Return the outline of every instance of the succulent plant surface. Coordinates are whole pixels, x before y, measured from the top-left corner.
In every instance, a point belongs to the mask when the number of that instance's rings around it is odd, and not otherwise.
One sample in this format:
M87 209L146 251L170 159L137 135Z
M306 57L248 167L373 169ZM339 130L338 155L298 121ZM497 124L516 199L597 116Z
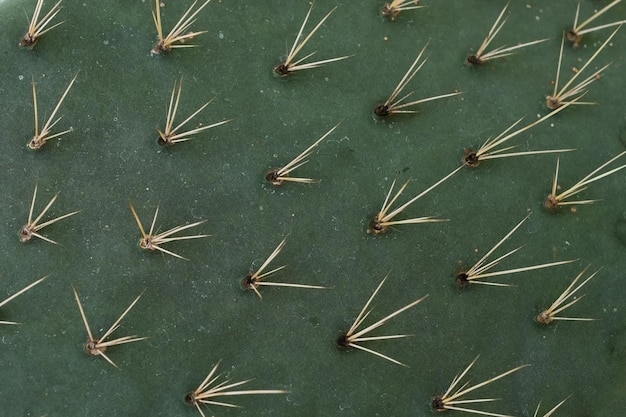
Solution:
M465 376L474 385L526 364L530 364L469 394L467 398L502 398L473 408L507 415L532 416L538 406L547 411L569 396L553 416L618 416L626 407L626 170L616 170L573 195L572 200L598 200L591 204L545 209L559 158L558 186L563 192L626 148L626 27L619 30L578 79L582 80L610 63L586 88L585 105L573 104L506 142L507 152L569 150L482 160L477 167L466 166L396 214L395 221L430 216L447 221L391 225L385 233L366 233L393 185L407 184L391 211L417 196L462 165L468 149L476 150L524 116L517 130L549 114L545 98L553 93L563 32L572 29L578 1L510 3L489 49L548 39L478 65L467 64L467 56L476 52L508 2L479 0L426 0L391 17L380 14L385 1L351 2L282 0L251 1L213 0L201 9L186 32L204 32L182 41L198 46L150 54L158 40L153 1L64 2L35 44L20 47L37 1L0 0L0 128L3 134L0 157L0 301L50 275L0 307L0 326L0 414L8 416L198 416L198 409L184 400L219 363L220 380L249 381L241 390L271 391L277 395L246 395L224 398L242 408L202 405L206 416L425 416L434 414L433 402L476 357L481 357ZM467 271L530 212L528 219L486 261L523 247L493 267L494 271L569 260L577 262L493 278L511 286L455 285L459 272ZM367 336L410 335L358 343L400 361L405 367L358 349L337 349L337 338L347 331L384 276L390 277L371 303L363 328L428 294L427 298L371 331ZM576 47L565 39L559 85L563 85L591 58L618 26L583 34ZM390 96L424 46L423 65L397 97L415 92L406 102L456 92L463 93L418 104L415 113L378 117L373 110ZM592 321L554 321L546 325L535 321L588 265L593 278L574 297L586 296L561 315L596 319ZM118 368L86 351L87 334L72 288L77 292L94 336L101 337L141 293L110 339L133 335L148 339L106 347L106 355ZM273 69L287 58L309 9L302 39L337 5L295 58L312 62L339 57L347 58L280 76ZM140 248L141 233L130 202L147 233L157 207L154 235L193 223L197 226L166 237L204 237L169 241L160 246L185 258ZM245 276L258 270L283 238L286 243L264 271L280 268L267 281L325 288L262 286L261 297L240 285ZM28 222L35 185L38 191L33 218L59 193L39 223L78 211L37 231L49 239L20 242L19 231ZM165 36L194 2L169 0L160 3L160 16ZM304 151L307 162L287 174L316 182L272 184L265 179L270 170L286 166ZM68 131L34 150L27 146L36 133L32 81L36 86L39 129L53 113L51 134ZM216 124L168 147L157 143L171 116L174 128L191 116L182 132ZM626 19L626 3L618 2L585 28ZM608 5L609 1L581 0L578 24ZM56 1L46 0L39 15L44 18ZM618 158L605 172L625 164Z

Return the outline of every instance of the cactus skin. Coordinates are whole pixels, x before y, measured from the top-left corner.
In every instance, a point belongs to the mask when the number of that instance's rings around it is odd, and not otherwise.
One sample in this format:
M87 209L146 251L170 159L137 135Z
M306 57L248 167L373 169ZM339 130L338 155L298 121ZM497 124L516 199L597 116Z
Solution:
M586 196L604 201L552 216L541 206L551 184L556 156L544 155L487 161L475 170L465 169L406 211L407 218L430 213L451 221L426 225L406 225L380 237L363 232L395 177L401 183L412 177L409 194L424 189L460 164L464 148L475 148L519 118L546 114L544 98L552 89L561 35L572 24L577 1L547 2L530 0L509 6L511 16L497 39L502 44L549 37L549 41L476 69L465 65L465 57L477 47L506 1L460 0L419 2L429 7L404 12L393 22L379 15L381 4L340 6L306 47L322 57L355 54L352 58L281 79L272 72L292 43L309 3L290 0L256 2L212 1L199 15L193 30L208 30L196 40L201 47L175 50L163 56L149 56L156 39L150 2L65 2L58 18L66 22L43 36L32 51L19 47L33 2L1 2L0 120L3 136L0 158L0 300L48 273L50 279L0 309L0 319L23 323L1 328L2 388L0 395L3 413L10 416L101 415L198 416L183 399L221 358L233 368L233 379L255 377L254 387L284 389L288 396L237 397L238 410L210 409L216 416L313 416L428 415L432 398L473 358L481 354L481 366L469 376L477 382L524 362L533 366L486 389L484 395L504 398L491 411L529 416L539 400L548 407L573 394L558 412L610 416L622 412L626 345L623 230L626 202L623 173L598 181ZM561 155L563 183L576 180L624 149L626 75L623 28L598 58L598 65L614 63L584 98L600 104L569 109L518 138L522 149L575 147L578 151ZM456 288L453 278L529 210L534 214L510 245L525 244L523 264L580 257L580 263L526 275L512 288ZM390 271L394 279L376 301L376 308L387 312L428 292L429 302L389 323L389 331L415 334L399 343L381 342L375 346L411 367L407 369L356 351L338 352L333 341L353 320L379 279ZM120 332L150 337L138 344L109 350L119 370L84 352L84 328L70 288L74 285L88 304L92 329L106 329L133 296L146 289L140 304ZM190 262L141 251L138 229L127 205L131 199L142 214L160 205L159 222L164 228L205 219L210 239L170 244ZM420 96L458 89L464 95L424 105L417 113L379 122L371 110L388 95L428 38L430 58L410 87ZM185 86L179 114L187 115L215 96L201 119L233 121L184 144L164 149L154 142L159 125L163 127L173 83L183 78ZM589 323L561 323L544 329L532 321L538 308L550 303L582 266L604 267L577 311L600 320ZM35 182L43 195L62 194L49 213L54 216L82 208L82 213L50 226L48 232L60 245L37 241L23 246L16 235L27 216ZM281 255L276 281L322 283L333 288L325 291L265 288L262 301L238 285L287 234L290 242ZM62 106L60 127L74 130L35 153L24 146L33 135L31 76L36 80L41 119L46 117L73 75L81 72ZM277 190L264 182L266 171L287 161L341 120L341 125L298 171L320 184L286 184ZM563 70L586 58L609 34L587 34L576 51L566 46ZM166 1L161 13L169 28L191 2ZM310 19L317 22L338 2L317 0ZM619 4L606 15L607 22L626 17L626 4ZM595 2L582 0L581 15L591 15Z

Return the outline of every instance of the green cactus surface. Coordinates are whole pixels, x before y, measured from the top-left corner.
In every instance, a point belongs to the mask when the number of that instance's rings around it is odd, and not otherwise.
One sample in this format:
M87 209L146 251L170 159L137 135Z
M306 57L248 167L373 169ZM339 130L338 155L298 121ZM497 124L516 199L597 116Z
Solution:
M207 31L187 42L198 46L154 56L150 52L157 40L153 0L63 1L54 22L65 22L44 34L32 50L19 46L35 7L36 0L0 0L0 129L3 134L0 157L0 302L48 273L50 277L0 308L0 320L21 323L0 326L0 416L200 416L185 399L221 359L219 373L232 382L254 379L237 389L288 391L284 394L216 398L242 407L203 406L204 416L358 416L427 416L435 414L431 403L474 358L479 358L466 377L473 385L521 365L532 365L471 393L466 398L496 398L500 401L465 406L500 414L531 417L540 401L544 412L569 396L553 416L620 416L626 407L626 168L593 183L573 199L600 201L550 213L544 206L559 158L559 185L565 189L626 148L626 28L622 28L585 71L592 73L610 62L582 99L598 104L571 106L506 143L519 151L572 148L576 151L488 160L476 168L465 167L400 213L398 220L431 215L449 221L400 225L377 237L366 232L395 179L397 188L411 179L394 208L408 201L460 166L467 148L475 149L522 117L520 128L547 114L546 96L553 91L562 33L572 27L578 1L510 1L506 23L489 47L549 39L478 67L466 64L467 55L477 50L507 1L501 0L422 0L423 8L401 12L393 21L379 13L384 2L315 0L303 37L334 7L338 6L298 54L315 61L348 55L347 59L281 77L272 71L287 56L311 3L304 0L212 0L198 15L190 31ZM456 273L472 266L529 213L528 219L489 259L522 247L495 268L506 269L573 259L568 265L491 278L510 287L454 284ZM387 280L372 302L365 326L428 294L427 298L372 332L371 336L406 334L406 338L366 342L362 345L402 362L405 368L358 349L339 350L335 340L348 329L384 276ZM378 118L372 110L386 100L427 42L426 63L404 89L416 99L454 92L462 94L421 104L417 113ZM105 353L119 368L85 351L87 335L72 289L76 289L95 338L104 333L139 294L143 294L112 337L135 336L148 339L109 348ZM183 80L176 125L213 98L184 128L191 129L233 119L168 148L157 145L158 131L164 128L173 87ZM586 295L562 315L598 319L590 322L562 321L543 326L535 320L587 265L598 274L575 295ZM211 234L206 238L177 241L162 245L189 260L139 248L141 234L130 208L131 201L147 233L158 206L155 233L190 223L207 221L179 235ZM585 35L577 49L565 41L560 83L564 84L614 31L614 27ZM267 270L287 265L267 280L329 287L325 290L261 286L262 299L240 285L247 273L257 270L285 237L285 245ZM36 83L40 128L75 75L76 80L58 111L53 132L72 130L35 151L26 147L34 132L32 80ZM286 183L276 188L264 179L269 170L285 165L339 123L292 175L321 181L312 184ZM81 210L38 231L58 245L36 238L21 244L17 232L26 223L36 183L35 217L58 192L59 196L41 221ZM160 3L163 31L168 32L192 2L171 0ZM626 3L618 4L596 20L597 25L626 19ZM611 2L581 0L580 21ZM45 0L42 15L56 2ZM626 164L621 157L610 168Z

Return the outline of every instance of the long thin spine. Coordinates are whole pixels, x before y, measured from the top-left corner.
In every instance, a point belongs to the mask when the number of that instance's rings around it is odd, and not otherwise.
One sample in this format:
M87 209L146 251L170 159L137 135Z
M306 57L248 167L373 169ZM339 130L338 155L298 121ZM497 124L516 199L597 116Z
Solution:
M560 261L548 263L541 264L525 267L516 268L502 271L490 272L478 275L473 276L473 279L476 279L490 277L529 271L567 264L577 261L577 258L572 260Z
M544 413L543 417L551 417L557 409L571 397L571 395L570 395L555 406L545 414ZM537 407L533 416L534 417L538 417L539 407L540 409L541 402L540 402Z
M314 28L305 38L293 51L292 47L292 53L290 53L286 61L286 65L288 65L289 61L295 57L302 48L309 40L313 35L330 16L334 12L337 7L334 7ZM307 20L312 8L312 3L311 6L299 33L298 37L295 39L297 40L301 33Z
M605 24L593 27L577 32L579 36L584 35L584 34L593 32L607 28L624 24L626 23L626 20L620 20L622 21L618 21L611 23Z
M30 284L24 288L20 290L1 302L0 303L0 308L20 295L26 292L46 279L50 275L47 275Z
M483 154L514 137L528 130L546 120L555 115L569 106L573 102L570 102L550 112L543 116L539 119L503 137L498 137L497 139L482 147L475 153L479 156Z
M481 61L486 61L503 57L508 56L513 54L515 50L541 43L545 42L549 40L549 37L544 39L536 40L527 42L509 47L500 47L493 50L487 53L480 57Z
M580 74L586 69L586 67L590 65L598 55L608 44L617 33L621 27L621 24L605 41L595 52L589 60L584 64L582 68L578 70L570 80L562 87L560 91L557 95L558 96L562 95L574 81L578 76Z
M382 286L388 277L389 275L388 273L381 281L364 306L355 320L353 324L350 328L347 333L348 336L352 335L358 326L361 322L366 310L373 300Z
M370 349L355 343L349 343L350 347L358 349L374 355L392 362L393 363L406 367L408 367L407 365L399 361L372 349Z
M153 236L154 227L155 225L159 210L159 206L157 205L151 226L149 232L147 236Z
M178 91L176 95L176 82L175 81L171 96L167 114L166 123L165 134L169 136L172 131L172 128L178 107L181 94L182 90L182 78L178 84ZM175 94L177 99L174 101Z
M598 180L610 175L624 168L626 168L626 164L608 171L599 175L595 176L594 175L608 165L617 159L626 154L626 151L619 154L603 164L590 173L578 182L573 186L556 196L556 200L563 200L580 191L587 185Z
M155 0L156 8L152 12L153 20L155 24L157 31L160 42L164 40L162 28L161 16L160 11L160 0Z
M480 58L482 54L506 22L507 18L498 26L499 23L502 18L508 7L510 2L508 2L502 10L488 34L479 48L475 55Z
M72 79L52 112L47 121L44 125L42 129L42 133L46 132L50 129L50 125L55 116L59 109L74 83L78 75L78 72Z
M384 202L378 215L380 220L381 220L387 217L386 213L391 207L397 199L402 193L408 185L410 181L410 177L400 188L394 196L390 202L389 198L394 187L397 179L394 179L389 190L387 194Z
M311 4L309 9L301 26L290 51L285 61L285 65L289 66L289 65L299 50L302 48L303 44L298 47L298 41L301 37L305 26L312 10L313 4Z
M33 97L34 117L34 121L35 133L34 137L39 137L39 133L38 114L38 106L36 89L36 85L34 80L34 76L32 76L32 87Z
M34 229L34 231L37 231L44 228L45 227L65 218L72 216L80 212L82 210L77 210L58 217L54 218L43 223L37 225Z
M46 29L46 27L59 12L61 9L60 4L62 0L59 0L42 19L34 28L35 30L31 33L33 33L35 39L41 36L56 27L65 22L63 21L59 22L50 27ZM41 2L43 5L43 0Z
M460 391L447 398L448 402L453 400L469 393L475 390L487 385L524 368L531 365L522 365L517 367L503 373L495 377L489 379L483 382L470 387Z
M140 298L143 294L143 291L129 306L122 314L105 333L99 340L98 343L100 343L104 341L111 333L116 330L122 320L126 315L134 306L139 300ZM125 337L128 338L130 337Z
M320 143L338 127L340 123L338 123L315 142L306 149L291 161L277 171L277 176L284 176L288 174L295 169L300 166L305 162L299 163L309 156L313 149Z
M416 110L406 110L404 111L400 109L431 101L437 100L458 95L463 94L463 92L453 92L430 97L424 98L406 103L400 104L408 95L397 101L389 106L389 110L393 113L416 113Z
M253 275L253 277L257 277L262 274L263 271L279 253L282 249L284 246L286 242L286 236L279 244L276 248L272 253L261 266Z
M171 235L197 226L203 224L207 222L207 220L202 220L197 222L175 227L169 230L159 234L154 238L162 243L191 239L206 237L213 236L208 234L195 235L183 236L170 237Z
M614 0L613 2L607 5L600 10L596 13L595 13L582 23L576 27L576 23L578 16L578 10L577 8L576 19L573 31L578 34L581 34L580 30L597 18L603 14L614 6L621 2L623 0ZM580 7L580 2L579 5Z
M390 314L369 326L359 331L351 336L353 338L358 338L364 335L381 326L396 316L416 305L428 297L428 295L426 295L412 302Z
M389 220L394 217L405 209L414 202L438 186L456 173L464 167L461 165L443 178L438 181L434 184L412 199L392 212L387 215L381 220L385 221Z
M180 38L180 34L190 27L194 22L196 17L200 12L211 0L207 0L194 12L190 16L189 14L198 1L196 0L186 11L172 29L166 38Z
M397 96L411 80L421 68L425 63L428 60L426 59L422 62L416 70L415 67L418 64L430 41L428 41L424 46L420 52L415 60L407 71L385 103L387 107Z
M76 301L78 305L81 316L83 322L88 335L90 341L95 340L90 329L85 313L76 290L72 287Z
M552 95L553 97L557 97L557 92L559 83L559 79L561 70L562 59L563 55L563 50L565 38L565 33L563 33L562 36L562 40L560 48L559 58L557 67L557 71L555 79L554 90Z
M131 201L130 206L130 208L131 210L135 220L139 228L142 235L142 238L146 238L147 235L146 234L143 227L141 222L135 209Z

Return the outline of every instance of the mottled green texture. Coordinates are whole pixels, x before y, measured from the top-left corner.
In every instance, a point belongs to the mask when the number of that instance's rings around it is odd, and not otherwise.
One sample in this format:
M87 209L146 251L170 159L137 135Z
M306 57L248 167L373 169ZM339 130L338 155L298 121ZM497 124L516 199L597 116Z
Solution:
M497 412L531 416L539 400L547 408L572 395L556 416L615 416L624 410L626 352L625 249L626 200L624 171L596 183L580 196L604 201L552 216L541 207L551 184L556 155L492 161L472 170L467 168L406 210L406 216L435 215L451 219L447 223L403 226L379 238L365 235L366 224L380 207L392 181L413 178L402 199L414 196L459 165L465 146L475 148L525 114L527 123L546 112L544 98L552 89L561 32L572 23L577 1L513 1L510 18L493 46L549 37L550 41L477 69L464 65L466 55L479 45L506 1L468 0L423 0L430 7L401 14L394 23L379 16L377 2L343 2L305 48L321 59L353 53L354 57L283 80L270 71L291 46L310 3L301 0L211 1L192 28L209 32L196 38L201 47L152 58L149 53L156 39L149 1L65 2L58 17L67 22L47 34L31 52L17 47L35 1L0 0L0 127L2 131L0 222L0 299L48 273L51 278L2 308L0 319L24 323L0 328L1 415L11 416L195 416L198 412L182 401L221 357L221 369L233 380L253 378L250 389L287 389L289 395L234 398L245 409L210 408L208 416L431 416L430 402L478 353L481 357L470 374L474 383L526 362L533 365L475 394L504 400L483 407ZM574 147L579 150L561 156L561 183L568 186L625 148L626 34L622 29L593 66L614 62L585 98L600 104L569 109L514 140L523 149ZM517 285L510 288L472 287L463 292L455 287L452 276L460 267L472 264L531 210L533 214L501 251L525 245L504 267L579 258L576 264L501 279ZM339 352L333 342L347 329L383 275L391 274L375 301L371 321L428 293L430 297L377 333L411 333L414 337L369 345L411 366L405 369L363 352ZM427 40L429 60L409 86L420 97L461 90L462 96L422 105L419 114L378 122L371 113L375 104L388 96ZM183 77L183 90L179 113L184 117L215 96L215 100L196 120L205 124L233 117L234 121L167 150L156 145L157 127L163 128L172 85ZM146 225L160 203L159 230L206 218L196 233L214 233L214 237L168 245L190 262L139 250L139 232L128 207L131 199ZM104 332L138 293L146 292L116 333L151 338L108 351L120 370L84 352L86 335L70 287L78 290L94 333ZM570 313L600 319L589 323L563 323L541 328L533 320L587 264L604 269L585 287L586 296ZM287 243L274 265L288 264L275 279L332 286L331 290L263 289L264 300L239 289L239 282L252 266L257 268L287 234ZM79 77L60 111L59 130L72 126L76 130L35 153L26 147L34 129L30 76L37 81L41 117L47 116L76 71ZM58 191L62 192L49 214L83 211L42 231L61 245L37 241L21 245L16 233L26 219L35 182L39 182L39 208ZM340 121L341 125L318 149L299 173L322 181L314 185L288 184L277 190L263 183L265 171L288 161ZM579 50L566 49L562 71L581 65L610 33L589 35ZM167 31L190 2L169 0L161 13ZM309 24L311 28L336 2L316 0ZM604 23L626 17L626 4L620 4L602 19ZM580 15L587 16L607 2L584 0Z

